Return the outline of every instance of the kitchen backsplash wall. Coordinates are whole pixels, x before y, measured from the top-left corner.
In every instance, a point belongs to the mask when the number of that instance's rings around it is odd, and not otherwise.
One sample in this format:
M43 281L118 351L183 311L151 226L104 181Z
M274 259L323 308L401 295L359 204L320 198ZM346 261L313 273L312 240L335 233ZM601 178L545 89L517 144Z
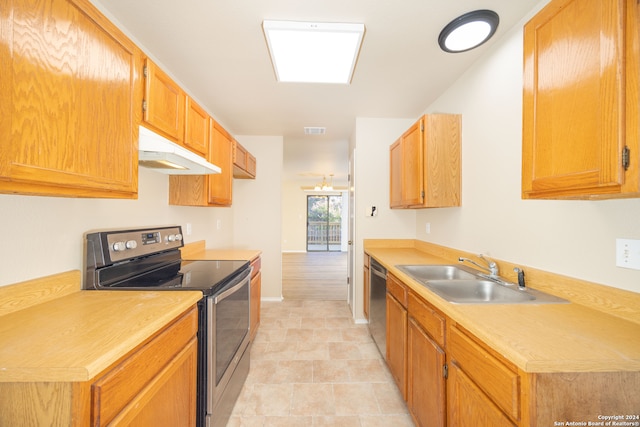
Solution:
M633 291L640 292L640 271L615 267L615 238L640 239L640 199L592 201L522 200L520 196L521 181L522 93L522 27L526 19L509 33L435 102L425 112L454 112L462 114L462 197L462 208L419 210L416 219L416 235L418 239L468 251L482 253L501 259L577 278ZM430 224L430 234L426 234L426 223Z
M168 206L168 176L140 167L139 180L139 198L135 200L83 199L8 195L0 195L0 224L3 243L0 247L0 286L74 269L83 269L83 233L90 230L106 228L125 228L142 226L169 225L182 225L186 243L205 239L209 247L230 247L233 242L234 208L205 208ZM192 235L186 235L186 223L192 225ZM219 220L221 225L220 230L215 226Z

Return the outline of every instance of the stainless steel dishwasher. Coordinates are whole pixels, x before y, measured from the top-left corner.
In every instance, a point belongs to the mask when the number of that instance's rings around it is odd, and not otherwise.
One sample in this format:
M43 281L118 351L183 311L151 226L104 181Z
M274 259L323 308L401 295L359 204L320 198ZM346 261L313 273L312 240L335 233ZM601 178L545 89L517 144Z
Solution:
M387 270L373 258L370 259L370 266L369 325L369 330L383 358L386 358L386 284Z

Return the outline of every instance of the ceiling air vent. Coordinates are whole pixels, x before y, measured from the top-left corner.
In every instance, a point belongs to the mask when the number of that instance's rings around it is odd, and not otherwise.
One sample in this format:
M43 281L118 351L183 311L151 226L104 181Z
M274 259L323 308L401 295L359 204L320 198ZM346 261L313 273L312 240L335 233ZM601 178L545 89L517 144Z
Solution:
M324 135L326 131L326 127L304 127L304 131L305 135Z

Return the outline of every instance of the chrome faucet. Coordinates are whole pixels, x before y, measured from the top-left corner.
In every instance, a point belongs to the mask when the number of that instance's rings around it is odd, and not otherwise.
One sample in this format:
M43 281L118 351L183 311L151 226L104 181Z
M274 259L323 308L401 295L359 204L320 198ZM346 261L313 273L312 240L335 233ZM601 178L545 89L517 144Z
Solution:
M459 262L463 262L466 261L475 265L478 267L489 271L489 277L493 279L499 279L498 275L499 273L498 267L496 263L486 258L482 254L478 254L479 258L485 262L488 266L484 266L479 264L473 260L468 258L463 257L459 257Z

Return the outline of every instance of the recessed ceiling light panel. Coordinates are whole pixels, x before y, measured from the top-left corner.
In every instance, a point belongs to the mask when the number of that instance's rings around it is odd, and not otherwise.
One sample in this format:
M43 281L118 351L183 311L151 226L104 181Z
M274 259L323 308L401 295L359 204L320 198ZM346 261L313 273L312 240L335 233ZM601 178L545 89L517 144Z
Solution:
M438 38L438 42L442 50L453 53L465 52L481 45L491 38L497 29L499 22L499 16L494 11L488 10L477 10L465 14L453 20L443 29Z
M350 84L364 33L364 24L359 24L280 21L265 20L262 25L268 46L277 80L283 82L335 83L340 84Z

